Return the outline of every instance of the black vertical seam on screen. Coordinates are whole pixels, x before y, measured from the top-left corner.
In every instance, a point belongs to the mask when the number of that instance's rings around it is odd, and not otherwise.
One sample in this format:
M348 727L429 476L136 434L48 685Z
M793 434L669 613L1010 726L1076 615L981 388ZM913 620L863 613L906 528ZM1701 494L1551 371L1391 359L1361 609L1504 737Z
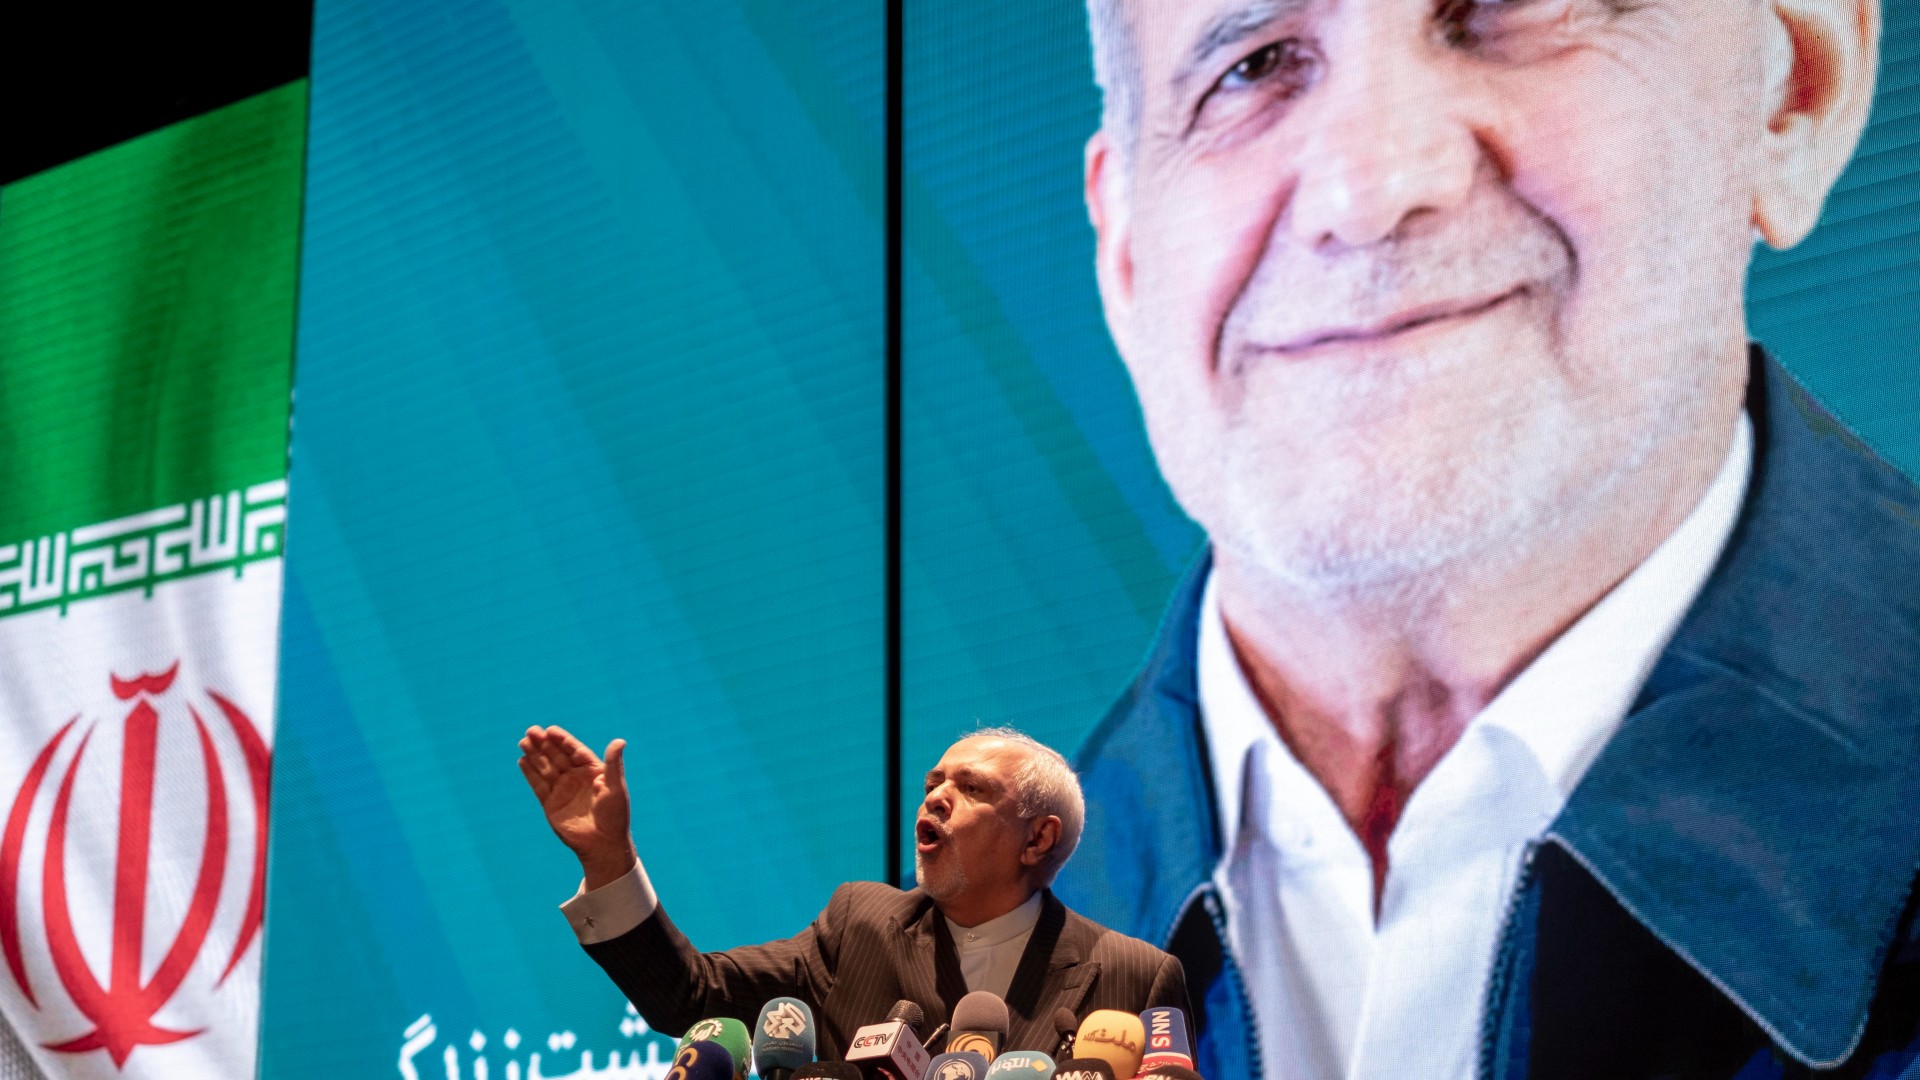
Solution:
M902 838L902 480L902 225L904 0L886 0L885 23L885 271L885 423L884 427L885 453L885 600L885 822L887 882L897 885L903 881Z

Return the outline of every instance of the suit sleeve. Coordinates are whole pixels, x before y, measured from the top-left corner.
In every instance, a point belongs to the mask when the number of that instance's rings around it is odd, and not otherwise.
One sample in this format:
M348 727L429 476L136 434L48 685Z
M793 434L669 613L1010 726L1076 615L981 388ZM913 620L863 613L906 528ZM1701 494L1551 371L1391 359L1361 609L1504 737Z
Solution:
M1193 1016L1185 982L1184 969L1179 959L1167 954L1155 974L1149 990L1146 1008L1171 1007L1180 1009L1183 1015L1189 1017Z
M839 930L846 903L846 886L841 887L816 919L795 937L713 953L700 953L660 908L633 930L607 941L583 946L588 955L602 967L652 1029L676 1037L701 1019L731 1016L751 1026L767 999L788 995L806 1001L816 1011L833 984Z

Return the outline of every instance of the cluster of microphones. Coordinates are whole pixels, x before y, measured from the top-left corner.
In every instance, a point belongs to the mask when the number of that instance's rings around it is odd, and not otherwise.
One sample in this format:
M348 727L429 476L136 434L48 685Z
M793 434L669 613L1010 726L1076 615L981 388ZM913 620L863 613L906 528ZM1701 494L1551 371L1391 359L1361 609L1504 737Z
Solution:
M815 1061L816 1031L810 1007L793 997L776 998L765 1005L750 1036L745 1024L734 1018L706 1019L690 1027L678 1046L667 1080L746 1080L750 1065L761 1080L1201 1080L1194 1067L1186 1020L1178 1008L1155 1008L1138 1015L1112 1010L1096 1010L1078 1023L1067 1009L1057 1009L1053 1018L1058 1040L1053 1053L1002 1049L1011 1025L1005 1001L988 991L967 994L955 1008L951 1025L943 1024L923 1040L918 1032L925 1016L914 1002L898 1001L885 1020L856 1030L843 1062Z

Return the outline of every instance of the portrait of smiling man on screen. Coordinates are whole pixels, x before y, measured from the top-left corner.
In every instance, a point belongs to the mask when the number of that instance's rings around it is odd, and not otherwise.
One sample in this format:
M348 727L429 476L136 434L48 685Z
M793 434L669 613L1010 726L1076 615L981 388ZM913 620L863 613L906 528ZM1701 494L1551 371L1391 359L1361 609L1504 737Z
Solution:
M1755 242L1788 248L1806 237L1857 144L1873 100L1882 12L1873 0L1089 0L1103 123L1086 147L1085 182L1106 322L1136 391L1158 467L1209 549L1177 591L1145 668L1080 754L1090 811L1083 852L1058 886L1068 902L1183 959L1204 1029L1202 1073L1219 1077L1759 1077L1812 1067L1860 1076L1920 1053L1920 944L1911 901L1920 834L1920 492L1829 417L1747 333L1743 289Z

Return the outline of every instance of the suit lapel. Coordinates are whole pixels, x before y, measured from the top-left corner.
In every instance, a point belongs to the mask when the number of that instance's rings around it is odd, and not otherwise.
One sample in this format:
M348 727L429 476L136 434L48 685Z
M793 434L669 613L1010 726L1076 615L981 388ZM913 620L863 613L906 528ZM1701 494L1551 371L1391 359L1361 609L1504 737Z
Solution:
M899 927L908 962L901 966L899 974L902 995L920 1006L925 1014L922 1036L950 1020L952 1010L966 990L956 951L936 906L930 902L923 905L918 915ZM880 1010L870 1022L876 1022L893 1003L889 1001L879 1005Z
M937 1018L929 1011L927 1027L929 1032L941 1023L949 1022L953 1010L968 991L949 928L943 916L930 919L933 943L933 969L937 996L944 1007L941 1015Z
M1076 1015L1100 967L1085 960L1092 943L1089 932L1076 920L1070 922L1066 908L1050 891L1044 892L1041 914L1023 954L1006 998L1010 1014L1009 1048L1052 1051L1058 1038L1052 1025L1052 1012L1063 1007Z

